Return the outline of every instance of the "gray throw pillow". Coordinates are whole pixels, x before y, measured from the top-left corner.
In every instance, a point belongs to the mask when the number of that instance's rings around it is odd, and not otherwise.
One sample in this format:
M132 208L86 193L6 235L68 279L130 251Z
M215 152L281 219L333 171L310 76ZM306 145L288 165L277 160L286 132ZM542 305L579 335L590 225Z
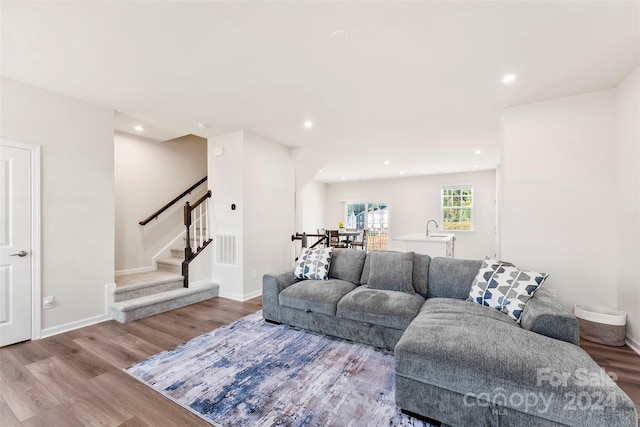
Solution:
M370 258L370 272L368 282L368 287L373 289L384 290L399 291L407 293L415 293L412 281L414 252L373 252L368 255Z
M428 280L429 268L431 259L430 255L415 253L413 261L413 286L416 292L422 296L426 298L428 291Z
M329 278L334 279L338 279L348 281L357 285L359 284L366 256L367 255L365 251L354 249L343 249L337 248L333 250L329 272Z

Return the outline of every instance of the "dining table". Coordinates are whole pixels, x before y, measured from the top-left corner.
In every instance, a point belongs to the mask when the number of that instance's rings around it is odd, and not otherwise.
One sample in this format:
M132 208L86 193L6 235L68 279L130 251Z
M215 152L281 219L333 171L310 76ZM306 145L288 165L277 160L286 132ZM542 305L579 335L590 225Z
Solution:
M351 238L359 235L363 232L360 230L361 231L355 230L339 230L338 233L339 236L346 237L345 242L346 240L347 246L349 246L352 239Z

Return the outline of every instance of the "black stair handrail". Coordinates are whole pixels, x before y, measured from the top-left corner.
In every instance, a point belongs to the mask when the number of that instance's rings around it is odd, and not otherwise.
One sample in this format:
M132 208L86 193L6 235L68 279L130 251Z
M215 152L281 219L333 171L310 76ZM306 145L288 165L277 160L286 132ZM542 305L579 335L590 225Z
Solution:
M192 219L192 212L196 210L199 206L209 199L213 195L210 189L201 198L196 201L192 205L187 201L184 206L185 241L186 241L184 252L184 259L182 263L182 275L184 278L184 287L188 287L189 279L189 263L195 259L212 241L210 237L210 229L208 223L208 206L206 206L205 215L205 223L206 227L204 230L206 234L206 239L203 241L201 246L197 246L194 252L191 246L191 242L190 229L193 224ZM196 227L198 224L198 218L196 218ZM202 218L200 218L200 223L202 226Z
M179 201L181 199L189 194L196 188L207 180L209 178L206 176L201 179L179 195L145 219L139 222L139 225L143 226L147 224L153 220L158 218L161 213L162 213Z
M320 238L308 249L312 249L322 244L326 241L329 241L326 234L315 234L301 233L297 232L290 237L292 241L298 240L302 240L302 247L305 248L307 247L307 237L316 237ZM296 257L295 259L296 263L300 257Z

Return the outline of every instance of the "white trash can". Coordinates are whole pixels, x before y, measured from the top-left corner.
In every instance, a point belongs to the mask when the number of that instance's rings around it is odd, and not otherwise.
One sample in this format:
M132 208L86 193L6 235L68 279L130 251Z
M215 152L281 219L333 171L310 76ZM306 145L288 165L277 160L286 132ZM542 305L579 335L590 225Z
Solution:
M576 304L574 307L574 314L578 320L581 338L590 341L606 345L615 346L624 346L626 333L626 313L620 310L604 306L592 305L582 305Z

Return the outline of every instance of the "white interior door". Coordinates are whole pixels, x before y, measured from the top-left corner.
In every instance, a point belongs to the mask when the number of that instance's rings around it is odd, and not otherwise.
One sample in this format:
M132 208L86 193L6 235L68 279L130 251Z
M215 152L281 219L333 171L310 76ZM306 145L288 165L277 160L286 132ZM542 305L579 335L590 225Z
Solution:
M1 145L0 150L0 346L31 339L31 285L32 281L31 274L32 253L31 242L31 150Z

